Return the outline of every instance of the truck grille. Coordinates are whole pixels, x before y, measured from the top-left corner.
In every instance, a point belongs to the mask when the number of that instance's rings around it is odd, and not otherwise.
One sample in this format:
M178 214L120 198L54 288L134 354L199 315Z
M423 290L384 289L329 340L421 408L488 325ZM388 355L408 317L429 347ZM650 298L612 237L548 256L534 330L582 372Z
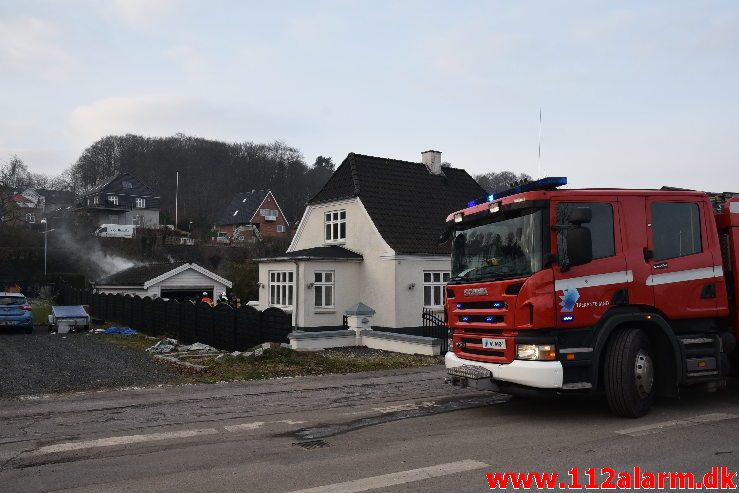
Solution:
M464 332L455 332L453 335L454 350L460 357L477 361L495 363L509 363L513 360L515 348L515 338L508 336L504 337L498 334L488 333L484 334ZM506 340L506 350L483 348L482 342L483 337L488 338L502 338Z

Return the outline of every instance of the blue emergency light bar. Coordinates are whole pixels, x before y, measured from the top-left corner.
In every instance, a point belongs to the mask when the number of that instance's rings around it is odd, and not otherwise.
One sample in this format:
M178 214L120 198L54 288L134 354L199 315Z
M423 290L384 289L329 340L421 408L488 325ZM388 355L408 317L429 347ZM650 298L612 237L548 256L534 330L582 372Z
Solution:
M542 179L528 182L515 186L507 190L492 194L487 197L487 201L493 201L504 197L526 192L544 190L551 190L567 184L567 177L547 177Z
M495 193L479 199L467 202L467 208L472 207L482 203L495 201L501 198L525 192L544 190L552 190L567 184L567 177L547 177L542 179L528 182L517 185L507 190Z

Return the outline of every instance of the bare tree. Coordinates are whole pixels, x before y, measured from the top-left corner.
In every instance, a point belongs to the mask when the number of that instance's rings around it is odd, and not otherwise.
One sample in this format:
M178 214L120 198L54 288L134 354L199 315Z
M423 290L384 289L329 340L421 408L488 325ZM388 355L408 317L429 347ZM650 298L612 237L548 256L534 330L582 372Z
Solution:
M12 224L25 221L25 216L17 200L18 193L32 184L31 176L26 166L18 156L13 156L8 162L0 166L0 223L8 223Z
M491 172L484 174L474 176L474 178L478 183L481 186L489 192L487 193L496 193L511 188L516 182L529 181L533 178L525 173L517 174L510 171L502 171L500 172Z

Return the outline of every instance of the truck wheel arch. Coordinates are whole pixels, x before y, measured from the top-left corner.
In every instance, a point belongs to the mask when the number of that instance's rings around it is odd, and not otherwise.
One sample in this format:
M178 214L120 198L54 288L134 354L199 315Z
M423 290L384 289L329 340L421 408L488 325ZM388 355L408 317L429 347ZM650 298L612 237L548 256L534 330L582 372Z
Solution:
M595 340L593 356L592 379L595 388L602 390L604 386L602 380L604 371L605 353L611 338L618 329L627 328L639 328L645 330L652 343L657 367L657 390L664 395L677 396L677 387L683 378L682 352L679 343L667 321L659 313L647 312L635 307L630 309L620 308L617 312L605 317L601 324L596 329L594 336Z

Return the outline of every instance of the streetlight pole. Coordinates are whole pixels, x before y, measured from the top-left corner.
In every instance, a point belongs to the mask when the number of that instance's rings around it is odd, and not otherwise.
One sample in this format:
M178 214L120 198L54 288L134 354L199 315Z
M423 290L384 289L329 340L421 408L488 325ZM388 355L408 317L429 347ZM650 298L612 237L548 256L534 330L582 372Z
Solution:
M48 228L48 224L46 218L42 218L41 223L45 225L44 240L44 277L46 277L47 273L47 248Z

